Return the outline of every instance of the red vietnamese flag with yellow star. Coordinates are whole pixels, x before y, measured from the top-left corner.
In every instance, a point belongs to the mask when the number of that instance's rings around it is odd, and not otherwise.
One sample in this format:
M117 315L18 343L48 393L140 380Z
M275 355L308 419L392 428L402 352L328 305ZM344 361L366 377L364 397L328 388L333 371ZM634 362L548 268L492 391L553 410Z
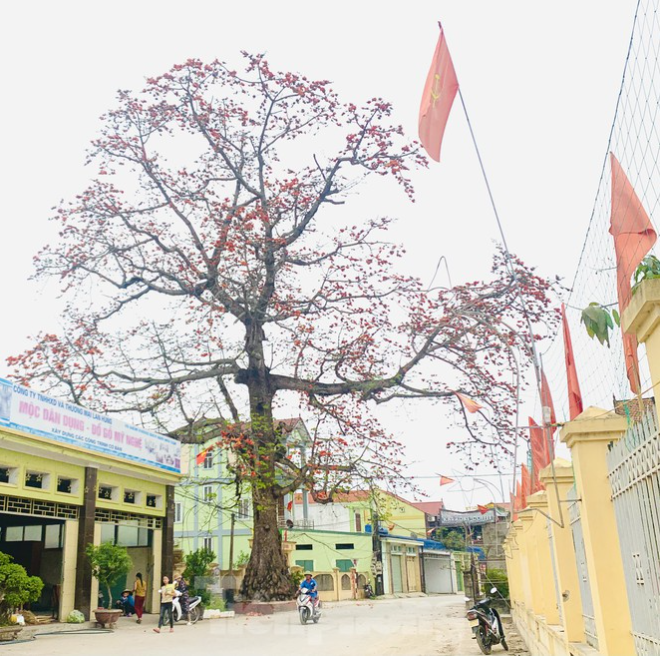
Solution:
M428 73L421 102L419 118L419 136L421 143L431 158L436 161L440 162L440 153L443 137L447 122L459 86L451 57L447 47L443 29L440 24L440 33L430 69Z

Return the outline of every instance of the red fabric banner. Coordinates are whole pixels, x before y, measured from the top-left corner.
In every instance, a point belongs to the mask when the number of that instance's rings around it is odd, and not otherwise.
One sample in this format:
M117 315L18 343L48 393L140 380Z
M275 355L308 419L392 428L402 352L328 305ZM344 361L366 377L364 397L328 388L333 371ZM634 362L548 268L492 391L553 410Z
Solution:
M624 311L632 297L631 278L635 270L656 241L657 235L641 202L614 154L610 152L611 173L612 177L610 233L614 239L617 268L617 291L620 314ZM636 394L639 392L639 377L636 336L623 333L623 341L627 375L632 392Z
M197 454L196 459L196 465L201 466L206 458L206 454L210 451L210 447L206 449L204 449Z
M532 492L536 492L544 488L539 479L539 472L550 463L550 454L544 428L536 423L532 417L528 417L528 421L530 428L530 445L532 456L533 478L531 486Z
M440 34L426 81L421 102L419 118L419 136L421 143L431 158L439 163L442 141L448 118L459 86L451 57L447 47L443 29L440 26Z
M557 421L552 397L547 379L543 370L541 373L541 400L543 411L543 424L551 424L550 430L554 433L556 426ZM546 407L549 411L549 418L546 414Z
M575 419L583 410L583 404L575 362L569 328L566 316L565 307L562 302L561 309L565 357L570 420Z

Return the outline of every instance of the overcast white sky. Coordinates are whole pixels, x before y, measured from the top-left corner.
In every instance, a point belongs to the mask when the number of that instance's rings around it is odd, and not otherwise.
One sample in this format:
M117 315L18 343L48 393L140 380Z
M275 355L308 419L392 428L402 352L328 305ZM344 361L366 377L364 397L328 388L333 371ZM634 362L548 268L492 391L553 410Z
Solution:
M51 206L81 190L86 180L84 152L99 125L97 117L112 105L116 89L141 88L144 79L190 57L239 62L239 51L266 52L274 68L295 70L314 78L328 78L345 100L360 101L379 94L394 103L398 120L415 138L421 91L438 35L437 20L441 20L511 249L543 272L572 280L593 204L622 73L636 2L632 0L529 2L525 0L385 3L363 0L326 3L253 1L249 3L147 1L102 3L62 1L6 4L2 12L3 103L0 107L3 239L0 243L0 279L2 283L2 313L0 317L0 377L6 377L5 358L28 347L28 335L60 326L54 284L41 288L27 280L32 270L32 255L55 234L48 220ZM391 237L408 248L407 270L430 280L439 257L446 254L454 283L479 277L488 269L497 230L459 102L455 104L445 136L442 162L416 174L417 203L411 206L396 189L374 211L400 217ZM462 467L443 445L456 437L445 429L436 409L418 404L388 413L384 421L408 447L411 475L432 477L437 471L451 476ZM452 508L490 500L493 495L486 487L467 494L457 485L438 490L437 478L418 478L418 483L434 498L443 497ZM462 489L471 490L474 483L462 478Z

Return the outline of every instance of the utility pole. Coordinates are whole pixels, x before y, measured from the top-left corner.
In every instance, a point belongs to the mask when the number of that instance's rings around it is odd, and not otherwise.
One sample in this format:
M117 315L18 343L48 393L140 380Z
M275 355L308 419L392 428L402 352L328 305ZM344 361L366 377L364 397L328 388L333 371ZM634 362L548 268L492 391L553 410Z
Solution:
M378 597L384 594L383 578L382 547L380 536L379 518L377 513L372 510L372 540L373 558L375 574L375 593Z

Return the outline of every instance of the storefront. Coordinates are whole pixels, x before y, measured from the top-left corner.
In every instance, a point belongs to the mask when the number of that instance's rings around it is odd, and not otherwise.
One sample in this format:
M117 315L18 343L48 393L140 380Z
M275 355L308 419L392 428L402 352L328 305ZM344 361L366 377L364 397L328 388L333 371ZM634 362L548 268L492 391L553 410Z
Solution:
M98 605L99 591L85 557L86 545L111 541L126 546L134 564L127 581L118 581L117 588L132 584L134 574L139 571L148 579L150 591L146 610L157 608L156 585L163 573L172 573L173 553L174 486L180 478L180 445L176 440L148 432L120 421L50 397L0 379L0 551L10 554L33 575L41 576L45 588L34 610L64 619L74 607L89 617L90 610Z

